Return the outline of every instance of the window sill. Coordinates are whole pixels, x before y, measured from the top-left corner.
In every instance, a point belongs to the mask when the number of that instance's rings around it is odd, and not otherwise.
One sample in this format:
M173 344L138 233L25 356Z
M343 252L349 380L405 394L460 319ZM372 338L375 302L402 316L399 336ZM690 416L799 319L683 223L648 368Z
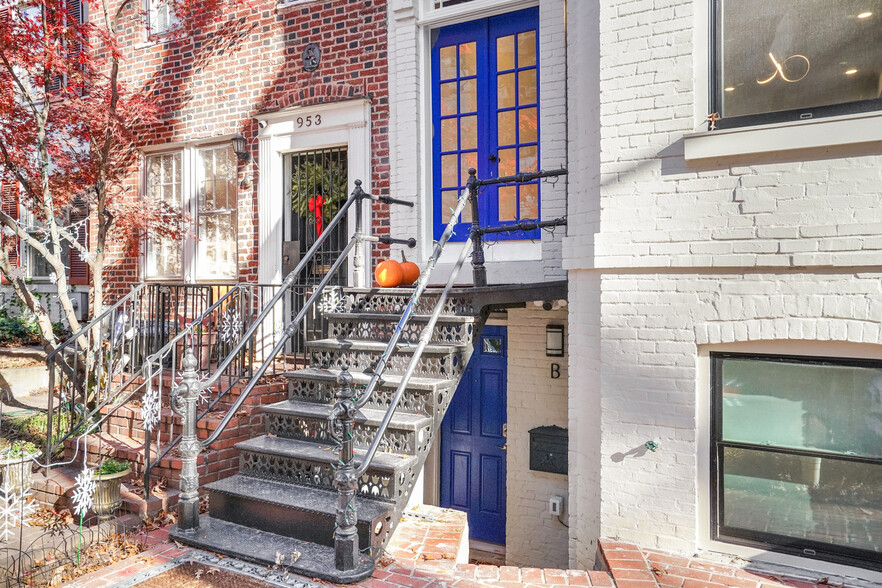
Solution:
M684 151L686 161L814 148L882 142L882 112L871 112L844 116L753 127L737 128L689 134L684 136Z

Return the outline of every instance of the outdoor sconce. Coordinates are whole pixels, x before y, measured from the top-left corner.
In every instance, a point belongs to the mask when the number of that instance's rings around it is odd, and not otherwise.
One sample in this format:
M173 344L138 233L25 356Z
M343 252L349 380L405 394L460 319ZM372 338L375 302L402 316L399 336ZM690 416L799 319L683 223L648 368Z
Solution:
M245 163L251 160L251 155L247 148L247 143L245 137L238 133L232 137L232 148L239 161Z
M546 356L553 357L560 357L564 356L564 325L546 325Z

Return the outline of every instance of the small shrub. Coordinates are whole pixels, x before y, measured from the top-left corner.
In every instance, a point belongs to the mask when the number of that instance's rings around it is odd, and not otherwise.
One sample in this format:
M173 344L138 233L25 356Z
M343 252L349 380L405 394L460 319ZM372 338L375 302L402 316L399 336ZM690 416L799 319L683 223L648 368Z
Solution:
M130 462L126 461L120 461L110 457L108 457L100 465L96 472L99 475L106 475L113 474L125 471L130 468Z
M4 439L0 440L0 444L6 443L4 445L0 445L0 460L4 460L33 455L37 454L39 450L35 444L30 442L18 440L10 442Z

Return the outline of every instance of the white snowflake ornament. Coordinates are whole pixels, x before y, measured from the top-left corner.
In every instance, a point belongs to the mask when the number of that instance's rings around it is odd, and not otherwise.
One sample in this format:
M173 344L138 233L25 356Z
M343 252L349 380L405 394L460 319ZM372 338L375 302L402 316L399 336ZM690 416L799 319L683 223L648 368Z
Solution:
M236 310L231 308L226 311L223 316L220 327L220 336L221 340L227 343L232 343L238 340L240 336L243 324L241 318Z
M83 470L77 477L75 481L76 485L72 497L73 509L75 514L82 517L93 507L93 496L96 486L92 470L84 466Z
M35 512L37 504L28 500L28 488L12 488L12 475L4 475L4 481L0 491L0 541L7 542L14 534L14 529L19 526L30 526L27 522L27 518ZM24 467L30 467L30 463L26 463Z
M51 272L48 277L50 281L53 285L57 284L58 280L58 276L57 276L56 272Z
M88 251L84 252L85 251L79 251L79 257L82 262L90 263L94 261L95 257L93 253Z
M3 225L2 232L4 236L11 237L15 236L17 234L15 230L8 226Z
M150 390L142 397L141 417L146 431L153 431L154 427L159 423L160 415L160 399L158 390Z

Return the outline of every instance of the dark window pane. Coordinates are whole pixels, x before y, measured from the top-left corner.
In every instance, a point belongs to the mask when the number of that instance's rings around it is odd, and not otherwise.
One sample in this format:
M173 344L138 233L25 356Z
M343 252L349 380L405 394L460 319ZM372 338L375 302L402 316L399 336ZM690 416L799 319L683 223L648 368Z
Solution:
M720 110L724 118L835 105L879 98L882 91L882 27L879 22L882 12L882 0L844 0L833 2L826 0L783 0L776 2L761 0L720 0L717 28L720 39L716 88L721 101Z
M775 452L726 447L722 453L722 524L730 528L777 535L876 552L882 550L878 537L882 536L882 466L830 458L790 455Z
M865 367L726 358L722 366L722 390L723 440L773 446L826 451L870 457L882 457L882 370Z

